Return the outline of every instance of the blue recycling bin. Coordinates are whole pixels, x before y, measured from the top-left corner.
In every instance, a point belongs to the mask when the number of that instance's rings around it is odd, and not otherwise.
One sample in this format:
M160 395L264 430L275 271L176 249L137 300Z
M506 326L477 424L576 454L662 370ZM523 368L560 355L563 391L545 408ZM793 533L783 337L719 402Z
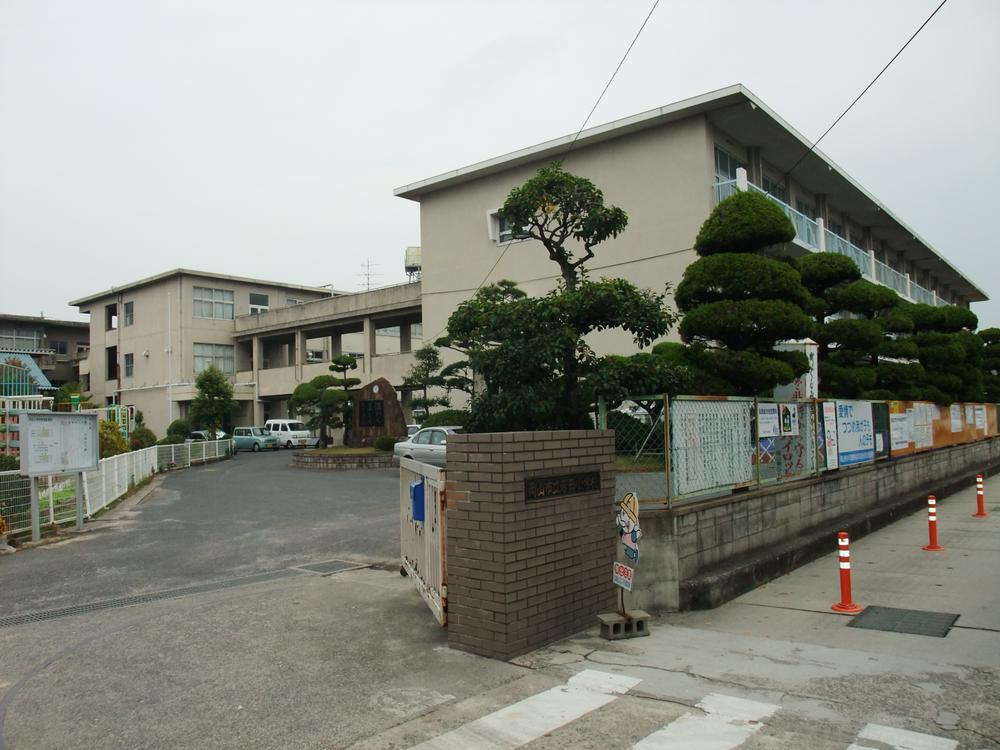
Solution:
M425 493L424 480L422 479L411 482L409 487L411 503L411 516L413 521L423 523L425 519Z

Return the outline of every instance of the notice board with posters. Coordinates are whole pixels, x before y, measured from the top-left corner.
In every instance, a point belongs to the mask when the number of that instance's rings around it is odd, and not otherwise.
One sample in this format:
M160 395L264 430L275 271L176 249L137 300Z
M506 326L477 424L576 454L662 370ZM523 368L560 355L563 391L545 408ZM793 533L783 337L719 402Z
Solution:
M871 402L865 401L847 401L837 400L836 406L839 466L844 467L873 461L875 456L875 443L873 418Z
M20 415L20 474L31 477L92 471L98 468L99 454L98 415L94 413L52 412L25 412Z

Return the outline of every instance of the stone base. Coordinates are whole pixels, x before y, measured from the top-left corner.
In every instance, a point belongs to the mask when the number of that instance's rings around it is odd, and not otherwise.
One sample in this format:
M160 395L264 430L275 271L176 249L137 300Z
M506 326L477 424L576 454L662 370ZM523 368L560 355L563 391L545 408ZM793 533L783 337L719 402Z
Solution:
M396 466L392 454L340 455L318 455L311 452L301 451L296 451L293 457L292 466L299 468L336 471L341 470L374 469L390 469Z
M617 640L621 639L648 636L650 615L642 610L627 610L625 616L618 613L599 614L598 619L600 623L601 636L608 640Z

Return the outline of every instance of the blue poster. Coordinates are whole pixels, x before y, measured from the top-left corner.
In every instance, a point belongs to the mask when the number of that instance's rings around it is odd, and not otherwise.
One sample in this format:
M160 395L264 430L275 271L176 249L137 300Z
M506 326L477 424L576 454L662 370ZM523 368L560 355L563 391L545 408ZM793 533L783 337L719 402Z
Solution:
M837 400L836 406L839 464L843 467L874 461L875 451L874 430L871 403L867 401L845 401Z

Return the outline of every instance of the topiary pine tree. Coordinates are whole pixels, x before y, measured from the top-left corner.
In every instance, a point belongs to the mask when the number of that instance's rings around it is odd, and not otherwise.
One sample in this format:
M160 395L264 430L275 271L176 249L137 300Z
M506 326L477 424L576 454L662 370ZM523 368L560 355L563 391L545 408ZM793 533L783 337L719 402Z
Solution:
M923 304L903 304L900 311L912 322L913 333L907 342L916 347L916 356L926 373L923 382L905 390L903 398L933 400L943 405L958 401L981 401L985 399L984 368L986 357L986 345L984 339L973 332L979 321L971 310L955 306L934 306Z
M361 381L356 378L349 378L345 375L349 370L356 369L357 365L355 358L349 355L339 355L333 359L329 367L331 371L339 373L340 377L332 375L321 375L296 387L289 401L289 405L303 420L309 428L318 431L322 445L327 446L332 442L327 430L345 426L351 387L358 385Z
M423 392L421 396L411 398L410 405L415 410L423 410L423 416L415 419L421 424L430 414L430 409L435 406L449 406L450 402L448 396L429 396L427 391L431 388L438 388L446 386L446 380L442 373L442 362L439 350L434 346L429 344L418 349L414 353L415 362L403 378L403 386Z
M804 338L811 332L811 320L804 310L811 299L792 263L758 254L765 248L794 239L794 227L778 206L764 196L753 192L741 192L721 202L701 227L694 246L700 258L688 266L674 296L681 311L685 313L679 329L683 341L691 345L681 356L694 371L711 374L712 384L724 394L769 395L776 385L788 382L809 370L804 353L776 351L773 346L781 340ZM677 357L677 351L661 350Z
M982 363L984 391L984 397L986 401L994 403L1000 402L1000 328L993 328L981 329L978 334L984 344Z

